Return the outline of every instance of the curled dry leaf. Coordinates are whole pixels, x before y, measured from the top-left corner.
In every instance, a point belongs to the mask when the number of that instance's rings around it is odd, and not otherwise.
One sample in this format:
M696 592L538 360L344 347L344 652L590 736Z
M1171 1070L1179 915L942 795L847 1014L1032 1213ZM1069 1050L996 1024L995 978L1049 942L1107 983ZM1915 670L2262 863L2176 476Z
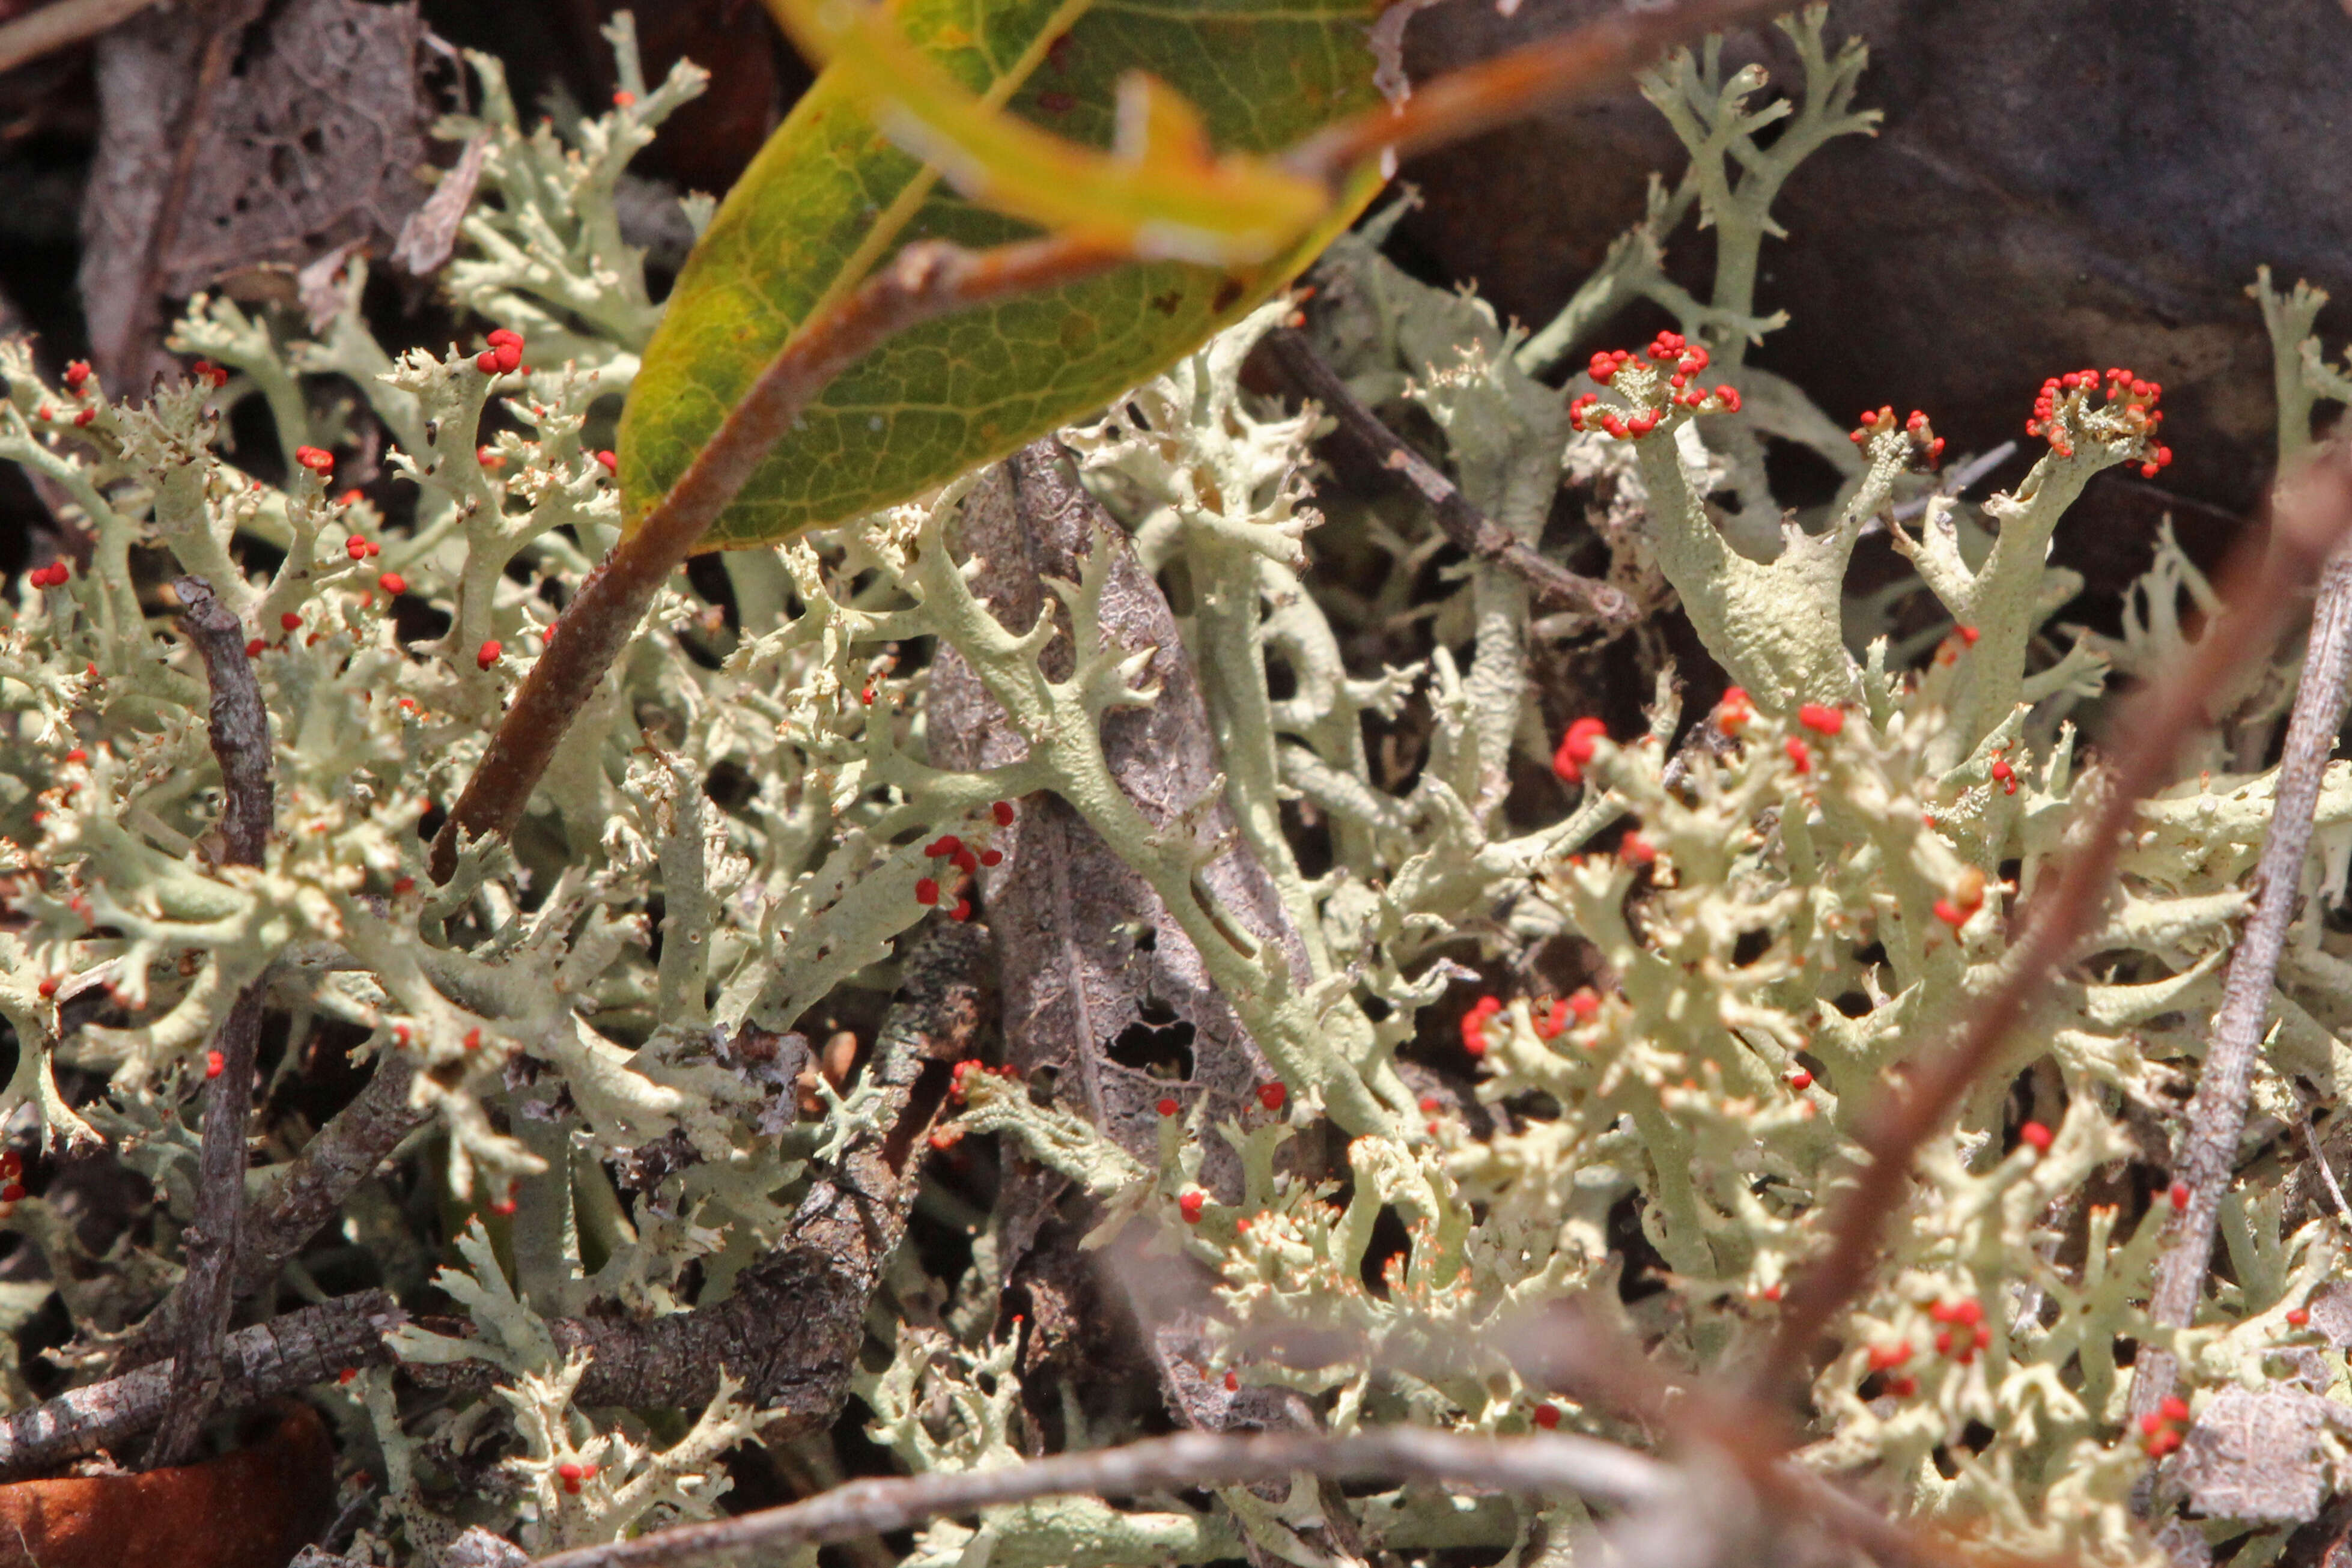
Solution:
M322 1421L308 1405L289 1403L271 1412L257 1439L236 1453L205 1462L143 1473L28 1480L0 1486L0 1568L136 1568L168 1563L175 1568L279 1568L328 1521L334 1497L334 1453Z

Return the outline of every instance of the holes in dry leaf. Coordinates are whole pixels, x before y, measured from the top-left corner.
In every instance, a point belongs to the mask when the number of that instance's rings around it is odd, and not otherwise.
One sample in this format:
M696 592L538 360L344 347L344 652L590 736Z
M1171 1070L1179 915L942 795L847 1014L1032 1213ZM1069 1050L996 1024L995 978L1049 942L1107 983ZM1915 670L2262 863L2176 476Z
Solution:
M1110 1041L1106 1050L1112 1062L1167 1081L1188 1081L1193 1075L1193 1055L1191 1047L1196 1034L1195 1026L1159 1004L1146 1004L1136 1018Z

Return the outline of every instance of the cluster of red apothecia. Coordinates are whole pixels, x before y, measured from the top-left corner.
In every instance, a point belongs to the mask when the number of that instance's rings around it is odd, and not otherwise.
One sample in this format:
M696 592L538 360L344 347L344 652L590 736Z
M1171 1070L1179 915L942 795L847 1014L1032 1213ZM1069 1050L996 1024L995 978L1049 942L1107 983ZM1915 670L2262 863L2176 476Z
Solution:
M1576 1024L1589 1023L1598 1013L1601 1000L1591 987L1581 987L1564 999L1550 999L1547 1005L1541 1003L1531 1025L1538 1039L1550 1040L1570 1027L1571 1017ZM1460 1020L1460 1035L1465 1050L1473 1057L1482 1057L1489 1047L1486 1026L1503 1010L1504 1003L1492 994L1480 995Z
M1652 432L1675 405L1700 412L1738 412L1742 405L1738 390L1727 383L1709 389L1697 385L1695 378L1707 368L1711 358L1705 345L1689 342L1682 334L1663 331L1639 356L1624 349L1594 353L1587 368L1593 381L1619 391L1636 405L1631 411L1603 410L1596 417L1591 411L1601 401L1599 393L1581 394L1570 404L1570 425L1577 431L1597 428L1618 439L1637 439ZM1615 386L1617 376L1629 366L1654 370L1645 382L1632 389Z
M2127 426L2149 444L2138 468L2143 478L2152 479L2173 459L2171 448L2154 441L2165 416L2158 407L2162 390L2160 384L2140 378L2126 367L2109 367L2103 374L2092 368L2048 378L2042 386L2024 433L2030 437L2045 438L2057 457L2070 458L2074 454L2064 422L2060 416L2061 405L2070 403L2080 409L2104 384L2107 406L2119 405Z
M958 835L946 833L926 847L925 855L933 859L945 859L959 876L950 891L961 887L962 879L974 875L981 867L994 867L1003 861L1002 852L992 847L975 851ZM926 907L939 906L944 895L940 879L928 875L918 879L914 891L917 902ZM991 807L991 818L998 828L1010 827L1015 819L1015 809L1010 801L997 801ZM967 921L973 910L970 899L960 895L947 911L952 920Z
M1911 437L1911 457L1913 461L1924 467L1933 467L1939 460L1946 443L1944 438L1935 436L1930 423L1924 412L1914 410L1903 423L1903 428ZM1883 405L1875 411L1865 410L1860 416L1857 427L1850 432L1850 438L1855 445L1865 445L1875 436L1895 428L1895 417L1892 405Z

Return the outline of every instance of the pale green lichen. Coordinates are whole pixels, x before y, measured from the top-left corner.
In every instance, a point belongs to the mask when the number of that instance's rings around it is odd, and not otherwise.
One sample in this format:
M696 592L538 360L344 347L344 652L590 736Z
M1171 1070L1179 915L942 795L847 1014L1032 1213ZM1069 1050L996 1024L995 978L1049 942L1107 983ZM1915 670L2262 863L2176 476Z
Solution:
M1788 25L1804 79L1790 97L1750 67L1725 77L1711 46L1643 79L1692 155L1555 322L1507 330L1476 298L1403 277L1377 248L1383 217L1324 263L1311 332L1363 397L1425 414L1469 500L1531 545L1565 479L1590 501L1610 575L1650 605L1675 600L1745 700L1688 715L1646 643L1647 733L1595 739L1558 808L1530 814L1512 775L1553 761L1529 670L1544 644L1596 632L1486 563L1411 588L1441 547L1417 515L1378 505L1310 506L1315 422L1242 389L1279 301L1069 433L1087 479L1177 605L1221 752L1221 792L1301 938L1298 962L1216 907L1204 803L1163 827L1111 778L1100 722L1157 696L1150 660L1103 633L1108 541L1055 585L1071 630L1066 675L1047 673L1055 626L1009 630L975 595L957 541L966 483L726 564L736 619L674 584L569 737L509 846L474 846L445 887L424 874L419 823L476 765L513 683L615 534L615 495L593 450L658 310L621 238L612 192L627 159L699 79L640 79L629 34L615 35L635 104L522 131L494 61L478 118L485 191L445 283L458 305L523 333L531 368L495 376L455 345L394 356L360 312L361 267L320 330L199 300L176 341L236 373L138 406L41 380L21 345L0 346L0 453L56 482L92 539L91 564L0 611L0 871L21 924L0 934L11 1127L47 1145L110 1143L185 1218L195 1140L186 1089L233 997L357 1028L363 1054L408 1051L433 1131L415 1145L464 1262L439 1287L472 1321L464 1339L409 1327L394 1337L412 1363L487 1360L498 1397L420 1413L371 1371L347 1396L380 1454L382 1510L354 1551L430 1561L467 1522L538 1551L706 1514L758 1423L727 1391L693 1422L582 1411L547 1322L607 1303L640 1316L716 1300L789 1230L798 1195L882 1124L875 1086L797 1086L730 1043L746 1030L829 1026L886 988L940 833L995 834L992 804L1049 790L1164 900L1287 1092L1244 1121L1164 1115L1151 1162L1030 1085L970 1073L939 1138L999 1136L1092 1199L1093 1239L1127 1227L1213 1279L1234 1384L1281 1386L1337 1428L1409 1422L1516 1432L1539 1415L1625 1442L1648 1440L1531 1378L1514 1337L1571 1298L1698 1377L1736 1375L1758 1352L1785 1285L1817 1250L1854 1131L1926 1027L1965 1010L2002 962L2012 896L2048 874L2095 777L2069 714L2190 642L2212 595L2168 534L2114 638L2053 637L2055 530L2102 468L2155 458L2147 396L2062 387L2039 418L2052 447L2014 490L1979 505L1938 493L1925 422L1872 421L1855 440L1747 353L1773 195L1802 157L1874 117L1853 109L1860 47L1832 47L1818 10ZM2258 767L2294 661L2257 672L2213 739L2137 815L2121 899L1952 1130L1924 1152L1869 1289L1832 1326L1800 1458L1992 1552L2139 1563L2153 1551L2127 1502L2147 1465L2118 1358L2126 1342L2171 1349L2195 1404L2315 1362L2342 1400L2341 1349L2286 1316L2344 1274L2333 1218L2299 1215L2253 1173L2224 1206L2229 1278L2189 1329L2158 1330L2146 1307L2163 1200L2121 1208L2201 1050L2275 781ZM956 1471L1015 1463L1043 1439L1033 1411L1055 1396L1076 1450L1133 1435L1074 1392L1026 1388L992 1297L995 1229L961 1281L908 1253L855 1379L868 1430L900 1466ZM908 1562L1009 1564L1313 1561L1313 1489L989 1510L919 1534ZM138 586L134 553L208 576L263 646L278 819L263 865L221 864L202 669ZM2352 856L2352 769L2329 769L2250 1141L2291 1130L2348 1063L2352 948L2319 917ZM1425 1489L1347 1504L1367 1549L1515 1554L1588 1522L1576 1506ZM100 1263L53 1205L29 1198L3 1219L46 1259L77 1328L110 1332L169 1282L175 1246ZM927 746L930 640L961 654L1027 745L984 773L936 766ZM2283 453L2352 390L2310 336L2320 296L2257 287L2275 343ZM1473 960L1526 978L1465 1025L1493 1130L1406 1085ZM297 459L367 418L415 507L412 521L334 489ZM1668 311L1682 341L1541 381L1639 299ZM289 478L271 484L220 455L222 416L247 397L268 409ZM1770 495L1767 445L1793 442L1841 477L1829 505L1788 514ZM1701 300L1666 279L1664 249L1693 215L1715 230L1717 273ZM1843 580L1856 542L1882 522L1917 581L1859 596ZM1301 1173L1298 1130L1328 1113L1350 1141L1321 1178ZM1586 944L1591 989L1554 997L1533 955ZM459 1457L499 1454L498 1480L454 1504L436 1478ZM1895 595L1925 591L1944 620L1921 639L1887 633ZM383 607L397 586L448 620L404 641ZM1286 813L1318 814L1331 868L1310 875ZM377 1195L348 1208L349 1235L405 1237ZM60 1002L106 988L101 1019L61 1029ZM1318 558L1372 562L1355 593L1318 574ZM1413 714L1426 744L1407 767L1383 748ZM1612 1227L1629 1215L1663 1267L1642 1267ZM58 1087L67 1067L108 1090L76 1109Z

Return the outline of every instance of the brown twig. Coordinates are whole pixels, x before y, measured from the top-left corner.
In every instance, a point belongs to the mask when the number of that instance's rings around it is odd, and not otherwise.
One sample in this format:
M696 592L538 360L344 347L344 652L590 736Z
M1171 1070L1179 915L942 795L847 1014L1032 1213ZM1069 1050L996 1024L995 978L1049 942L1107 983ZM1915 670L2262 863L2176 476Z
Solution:
M2352 550L2339 550L2326 563L2281 762L2265 846L2255 874L2255 908L2231 960L2176 1171L2190 1193L2187 1209L2174 1217L2174 1234L2158 1266L2150 1314L2160 1326L2186 1327L2191 1318L2209 1270L2220 1205L2235 1169L2253 1073L2290 922L2298 905L2322 780L2343 720L2347 677L2352 674ZM2135 1364L2129 1412L2132 1421L2156 1409L2173 1390L2178 1369L2168 1352L2144 1346Z
M2165 782L2182 742L2207 723L2206 705L2249 660L2269 650L2284 621L2352 523L2352 454L2333 443L2278 499L2267 549L2252 563L2242 549L2224 577L2222 599L2229 605L2176 668L2127 707L2116 727L2116 751L2080 841L2021 915L2021 930L1995 984L1937 1043L1913 1054L1905 1075L1859 1130L1865 1162L1829 1219L1827 1249L1798 1277L1754 1384L1766 1405L1794 1379L1833 1315L1865 1285L1886 1219L1898 1208L1914 1155L1956 1110L1968 1087L1990 1063L2013 1026L2095 923L2109 895L2130 818L2140 799Z
M387 1292L371 1290L301 1310L230 1334L223 1349L220 1382L225 1400L241 1406L334 1380L344 1369L388 1363L392 1358L381 1337L404 1317ZM22 1476L102 1448L116 1447L157 1426L170 1399L173 1366L164 1362L76 1390L0 1419L0 1478Z
M0 72L6 71L102 33L156 4L156 0L61 0L0 26Z
M232 1288L245 1193L247 1131L266 983L257 977L240 991L218 1033L208 1062L194 1222L184 1236L186 1269L177 1294L182 1302L169 1403L148 1458L151 1468L184 1464L194 1453L200 1427L220 1396L222 1382L222 1344L233 1303ZM208 738L222 773L224 799L219 830L224 865L259 866L275 815L268 715L246 649L244 626L203 579L185 575L175 582L182 624L203 658L211 689Z
M1400 478L1428 502L1442 531L1466 552L1520 577L1542 598L1559 605L1581 606L1609 624L1627 625L1636 614L1628 596L1611 584L1570 572L1545 557L1472 504L1444 475L1395 435L1352 392L1300 331L1282 327L1266 335L1266 347L1298 389L1336 418L1342 433L1379 466Z
M1698 0L1665 11L1618 10L1566 33L1418 85L1409 100L1349 119L1303 142L1281 156L1281 163L1298 173L1336 184L1375 158L1391 153L1401 159L1493 130L1531 110L1612 82L1668 48L1701 35L1790 8L1790 0Z
M646 607L809 404L836 375L891 336L938 317L1095 275L1122 262L1123 254L1079 237L1055 237L974 251L939 242L911 243L839 305L804 324L778 353L677 482L586 581L557 623L551 645L532 667L491 741L488 752L431 846L430 874L445 883L455 868L460 834L476 837L510 833L571 721L631 637Z
M723 1555L778 1553L796 1546L911 1528L929 1520L1056 1495L1133 1496L1184 1489L1285 1481L1300 1470L1335 1477L1386 1477L1523 1492L1574 1494L1618 1507L1661 1499L1676 1485L1673 1470L1654 1458L1595 1439L1564 1434L1504 1438L1465 1436L1412 1427L1392 1427L1342 1436L1304 1434L1239 1436L1192 1432L1110 1448L1055 1456L1011 1468L856 1481L798 1503L541 1558L541 1568L667 1568Z

